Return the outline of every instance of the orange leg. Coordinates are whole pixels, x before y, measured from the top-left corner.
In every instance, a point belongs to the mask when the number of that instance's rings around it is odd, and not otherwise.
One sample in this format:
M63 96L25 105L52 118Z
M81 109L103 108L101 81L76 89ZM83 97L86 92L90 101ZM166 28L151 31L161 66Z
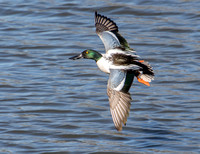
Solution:
M139 78L138 76L137 78L140 83L146 84L144 85L150 86L149 82L144 81L144 80Z

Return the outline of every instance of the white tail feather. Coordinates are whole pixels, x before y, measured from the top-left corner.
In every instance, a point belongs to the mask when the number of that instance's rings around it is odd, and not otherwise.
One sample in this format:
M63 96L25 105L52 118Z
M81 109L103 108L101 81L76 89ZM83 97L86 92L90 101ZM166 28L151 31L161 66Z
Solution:
M145 81L148 82L152 82L150 81L154 80L154 76L149 75L145 74L140 74L139 77L140 78Z

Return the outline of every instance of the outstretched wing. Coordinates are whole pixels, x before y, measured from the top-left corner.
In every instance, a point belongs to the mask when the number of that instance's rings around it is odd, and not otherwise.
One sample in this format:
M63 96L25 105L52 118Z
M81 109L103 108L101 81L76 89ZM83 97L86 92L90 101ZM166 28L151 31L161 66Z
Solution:
M122 130L122 122L125 126L126 124L127 118L129 115L130 108L131 104L131 100L132 100L129 92L128 92L132 84L134 77L134 72L132 71L126 70L128 71L113 69L111 69L107 87L107 93L109 97L110 109L113 121L115 126L118 131Z
M130 48L127 42L118 32L118 27L115 22L111 20L111 19L99 14L96 11L95 13L95 22L96 32L102 41L105 47L106 51L106 52L110 49L115 49L113 48L121 47L125 49L130 49Z

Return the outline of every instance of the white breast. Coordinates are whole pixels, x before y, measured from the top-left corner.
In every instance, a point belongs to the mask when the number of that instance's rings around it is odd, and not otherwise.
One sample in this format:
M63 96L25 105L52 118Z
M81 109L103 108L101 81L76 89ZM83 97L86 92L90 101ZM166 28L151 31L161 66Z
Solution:
M110 65L108 61L109 60L107 60L103 57L102 57L97 61L97 65L101 71L109 74L110 72L109 67L110 69Z

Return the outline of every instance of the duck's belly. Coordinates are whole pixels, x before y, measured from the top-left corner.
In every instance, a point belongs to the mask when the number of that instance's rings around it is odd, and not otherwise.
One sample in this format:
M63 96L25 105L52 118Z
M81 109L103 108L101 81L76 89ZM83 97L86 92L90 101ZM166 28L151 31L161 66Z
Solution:
M110 66L108 65L110 65L108 61L103 57L101 58L97 61L97 65L101 71L109 74L110 72L110 68L109 70Z

